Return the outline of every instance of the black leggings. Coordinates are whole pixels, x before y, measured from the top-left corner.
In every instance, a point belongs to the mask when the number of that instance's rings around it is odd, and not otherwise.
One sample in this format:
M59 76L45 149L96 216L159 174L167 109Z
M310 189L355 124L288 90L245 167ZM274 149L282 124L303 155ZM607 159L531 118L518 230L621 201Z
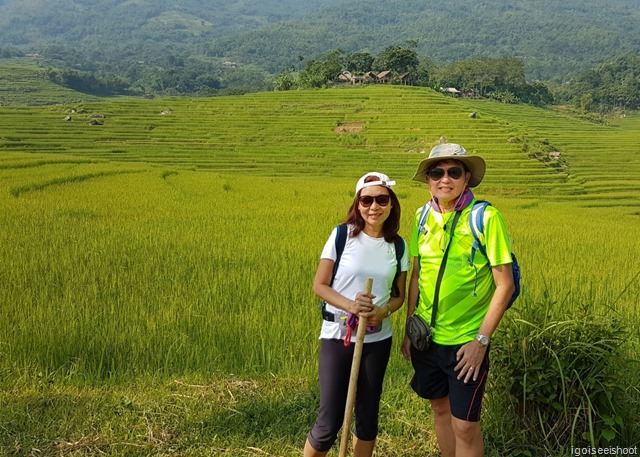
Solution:
M322 452L330 450L343 423L351 368L355 343L345 348L342 340L321 339L321 345L319 367L320 393L320 406L316 422L307 437L313 449ZM364 442L376 439L378 432L378 415L384 377L391 351L392 337L378 342L364 344L359 374L355 404L355 435Z

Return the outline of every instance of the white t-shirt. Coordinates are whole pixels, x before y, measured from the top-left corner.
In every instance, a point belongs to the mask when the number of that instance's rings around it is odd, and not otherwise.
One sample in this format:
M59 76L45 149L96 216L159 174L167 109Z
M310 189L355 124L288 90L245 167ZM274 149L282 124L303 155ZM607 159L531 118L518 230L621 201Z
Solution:
M364 290L366 278L373 278L372 294L376 296L373 301L375 306L384 306L389 300L397 263L394 243L388 243L382 238L373 238L361 231L357 237L348 236L338 267L332 287L338 292L349 299L355 299L357 293ZM344 339L346 335L346 324L323 320L320 338L329 339ZM391 337L393 331L389 318L383 320L381 331L365 335L365 343L380 341ZM335 245L337 229L334 228L322 251L321 258L335 261L337 256ZM407 271L409 267L408 250L405 242L405 250L401 262L401 271ZM328 303L326 307L327 312L344 314L344 311ZM357 332L353 331L351 340L355 342ZM353 227L348 226L348 234Z

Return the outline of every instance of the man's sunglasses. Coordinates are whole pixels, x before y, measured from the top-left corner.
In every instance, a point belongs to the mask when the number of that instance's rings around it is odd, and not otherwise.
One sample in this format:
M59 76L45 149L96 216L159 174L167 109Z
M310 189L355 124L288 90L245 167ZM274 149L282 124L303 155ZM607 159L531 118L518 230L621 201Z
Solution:
M447 170L440 168L433 168L427 172L427 176L436 181L441 179L447 174L450 178L455 180L459 179L464 175L465 171L462 167L452 167Z
M383 195L369 196L367 195L359 197L359 202L362 206L366 208L370 207L373 203L375 201L378 205L383 207L388 205L390 201L390 195L386 194L381 194Z

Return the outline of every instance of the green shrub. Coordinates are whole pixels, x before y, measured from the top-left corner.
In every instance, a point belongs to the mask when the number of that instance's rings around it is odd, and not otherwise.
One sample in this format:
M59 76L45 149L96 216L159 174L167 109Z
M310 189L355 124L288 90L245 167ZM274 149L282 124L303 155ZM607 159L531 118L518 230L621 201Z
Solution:
M624 417L625 384L621 375L627 365L624 352L625 328L617 317L594 315L594 311L581 310L552 319L549 309L540 304L521 310L522 316L504 320L501 330L496 336L492 357L497 374L493 378L495 391L508 394L508 401L517 417L514 427L527 430L527 443L519 443L519 447L527 444L532 451L537 446L543 446L546 451L566 452L567 448L584 445L595 446L609 444L622 434L624 425L632 422ZM571 306L562 305L570 312Z

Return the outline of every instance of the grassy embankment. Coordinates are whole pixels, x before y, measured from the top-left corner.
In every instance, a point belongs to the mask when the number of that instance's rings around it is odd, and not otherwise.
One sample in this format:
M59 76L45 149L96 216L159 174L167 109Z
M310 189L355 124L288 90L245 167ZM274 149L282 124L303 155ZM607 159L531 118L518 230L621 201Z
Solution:
M524 271L524 293L502 325L503 333L521 331L521 319L544 327L544 321L612 322L627 331L618 365L620 406L612 444L631 445L640 442L640 430L631 421L638 409L639 356L638 300L640 187L639 117L628 117L599 127L552 111L446 98L421 88L374 87L358 89L260 94L229 98L149 100L118 99L56 106L0 108L0 309L0 384L0 448L11 454L96 455L298 455L306 432L315 418L318 311L310 287L320 249L333 225L345 215L357 177L374 168L396 178L404 211L402 234L409 237L411 213L427 199L425 189L409 180L422 155L443 135L488 159L488 175L476 194L493 202L504 214ZM388 373L382 407L379 454L391 456L435 455L430 415L408 388L410 368L395 351ZM489 455L526 451L537 455L561 452L572 443L540 440L519 421L498 380L487 396L484 421ZM576 420L575 440L590 430ZM402 333L401 314L394 316L396 336ZM563 151L559 162L547 158L553 150ZM498 356L496 371L510 360ZM103 125L88 124L97 114Z
M78 102L91 100L96 101L96 97L84 94L56 85L48 80L45 73L46 69L40 66L37 58L15 58L13 59L0 59L0 106L48 105L58 103Z

